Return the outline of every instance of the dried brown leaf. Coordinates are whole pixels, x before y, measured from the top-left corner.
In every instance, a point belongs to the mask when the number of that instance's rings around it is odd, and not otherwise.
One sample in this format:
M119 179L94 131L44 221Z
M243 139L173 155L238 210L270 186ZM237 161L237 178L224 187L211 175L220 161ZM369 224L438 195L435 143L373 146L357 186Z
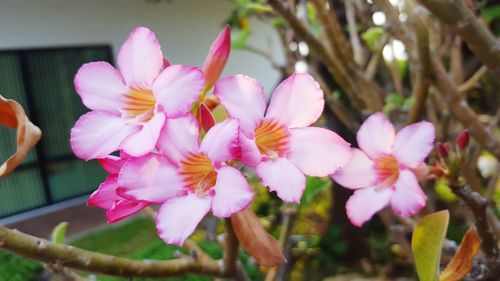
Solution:
M265 230L255 213L248 207L246 210L232 215L231 220L235 233L244 249L253 257L259 265L266 267L271 267L279 265L286 261L278 241Z
M440 281L459 281L471 271L472 265L472 261L474 257L480 249L480 239L475 229L476 228L470 228L465 235L455 255L445 269L440 275Z
M2 125L11 128L17 128L17 136L16 140L17 144L17 149L15 153L0 166L0 178L4 177L14 170L22 161L26 156L29 150L34 147L41 137L41 130L30 122L20 104L13 100L7 99L0 95L0 125Z

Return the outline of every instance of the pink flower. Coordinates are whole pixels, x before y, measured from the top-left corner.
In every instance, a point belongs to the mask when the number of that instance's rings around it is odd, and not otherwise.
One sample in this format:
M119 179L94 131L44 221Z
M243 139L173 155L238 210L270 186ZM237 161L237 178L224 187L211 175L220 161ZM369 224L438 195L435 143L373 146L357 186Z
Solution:
M426 197L419 185L415 172L421 168L424 160L432 149L435 136L434 126L428 122L421 122L404 127L396 134L393 126L382 113L375 113L364 122L357 133L357 141L360 149L353 149L352 159L340 170L332 176L335 181L347 188L356 190L349 199L346 205L347 214L351 222L356 226L360 226L389 203L396 214L407 217L420 211L426 205Z
M229 119L217 124L210 129L200 143L199 138L199 127L195 118L191 115L167 120L163 129L157 147L159 154L151 153L142 157L132 158L124 165L118 178L120 187L118 192L121 196L138 201L161 204L156 220L156 224L159 235L166 243L181 245L184 241L194 230L203 217L211 210L216 217L227 217L246 208L250 204L254 194L243 175L235 168L226 163L239 156L238 138L239 126L237 120Z
M224 68L229 56L230 52L231 43L230 34L230 28L226 25L212 44L210 48L204 63L203 69L205 77L205 85L204 90L206 91L210 89L214 84L220 76Z
M323 111L324 103L323 93L312 77L307 74L294 74L282 82L274 92L267 110L262 86L255 79L245 76L239 75L222 78L216 83L214 93L220 100L231 118L239 118L241 131L240 138L241 152L240 161L249 166L254 167L263 184L269 187L271 191L276 191L278 196L283 200L289 202L299 202L305 187L305 175L316 176L326 176L334 172L348 161L351 154L349 144L336 134L326 129L315 127L307 127L317 120Z
M91 111L82 116L76 123L71 132L71 144L74 152L79 157L87 160L105 156L117 150L122 150L131 155L136 156L144 155L154 149L162 127L166 118L173 118L189 112L193 104L198 98L204 83L203 72L198 68L179 65L169 65L168 61L164 59L160 46L155 34L145 27L138 27L130 35L123 45L118 56L118 70L106 62L93 62L83 65L79 70L74 79L75 88L84 103Z
M132 201L121 197L116 193L118 186L117 180L119 172L123 165L127 160L127 156L121 158L114 156L105 156L107 157L97 159L101 165L109 174L105 181L99 185L99 187L90 197L87 203L90 206L95 206L107 210L106 214L108 223L113 223L138 212L148 206L150 204L143 202Z

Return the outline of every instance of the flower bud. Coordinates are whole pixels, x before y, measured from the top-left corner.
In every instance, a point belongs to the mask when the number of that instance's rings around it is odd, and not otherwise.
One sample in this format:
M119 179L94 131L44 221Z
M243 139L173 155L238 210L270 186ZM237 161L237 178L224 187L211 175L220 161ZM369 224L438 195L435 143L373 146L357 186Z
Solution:
M460 133L456 139L456 144L459 150L464 151L468 146L470 138L469 131L466 129Z
M438 147L438 153L440 157L444 159L448 158L449 152L449 145L446 143L438 143L437 149Z
M205 76L205 85L204 89L205 91L211 88L220 76L224 68L229 56L230 52L231 43L230 34L230 30L229 26L225 26L223 30L212 44L210 48L207 56L204 63L203 69Z
M210 128L214 126L216 122L214 117L211 112L205 105L206 104L201 104L199 110L199 116L201 125L205 132L207 132L211 129Z

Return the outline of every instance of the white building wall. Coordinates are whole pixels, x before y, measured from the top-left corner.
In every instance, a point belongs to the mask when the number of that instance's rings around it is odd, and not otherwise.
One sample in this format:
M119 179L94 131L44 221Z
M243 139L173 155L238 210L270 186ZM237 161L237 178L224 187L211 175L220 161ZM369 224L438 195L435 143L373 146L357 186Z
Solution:
M161 1L157 5L146 0L0 0L0 49L11 49L73 45L103 44L111 44L115 59L122 43L135 26L142 25L151 28L157 35L160 40L164 54L174 63L201 66L210 45L222 27L223 20L227 18L234 5L228 0L181 0ZM276 84L279 74L266 60L254 54L239 50L233 50L224 75L240 73L256 77L263 85L268 94ZM262 24L252 23L254 31L250 39L251 45L267 50L272 46L272 51L282 61L279 38L272 29Z

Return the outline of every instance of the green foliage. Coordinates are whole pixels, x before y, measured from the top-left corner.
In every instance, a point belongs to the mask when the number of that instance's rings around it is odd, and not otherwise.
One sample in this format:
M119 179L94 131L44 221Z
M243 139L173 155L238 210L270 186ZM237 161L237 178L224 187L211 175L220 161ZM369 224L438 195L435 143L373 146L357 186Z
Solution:
M67 228L68 224L67 222L61 222L54 228L51 234L51 238L52 242L56 244L60 244L64 243Z
M487 7L481 10L481 14L487 23L491 23L497 20L500 20L500 5L492 5L494 6Z
M449 219L449 214L448 209L430 214L425 217L418 222L413 232L411 244L418 276L420 281L438 281L439 279L438 273L442 247L447 231Z
M9 253L0 250L0 280L19 281L36 280L37 275L43 270L43 266L40 263L25 259Z
M392 111L396 109L401 110L408 110L411 108L413 101L412 97L405 98L401 95L397 93L391 93L386 96L385 101L386 103L383 108L383 112L387 115Z
M251 32L250 30L241 30L232 38L231 47L235 49L243 49L247 47L247 42Z
M438 198L443 201L449 203L455 202L458 201L458 197L454 194L450 188L446 179L441 178L441 179L436 180L434 187Z
M322 191L330 188L332 184L331 180L325 178L313 177L307 177L306 180L306 188L301 199L301 203L300 205L301 207L305 207L312 203L318 194L320 194Z
M361 34L361 38L365 41L370 50L376 52L380 50L382 46L379 45L379 41L381 37L385 34L385 30L381 27L370 27L365 32Z

